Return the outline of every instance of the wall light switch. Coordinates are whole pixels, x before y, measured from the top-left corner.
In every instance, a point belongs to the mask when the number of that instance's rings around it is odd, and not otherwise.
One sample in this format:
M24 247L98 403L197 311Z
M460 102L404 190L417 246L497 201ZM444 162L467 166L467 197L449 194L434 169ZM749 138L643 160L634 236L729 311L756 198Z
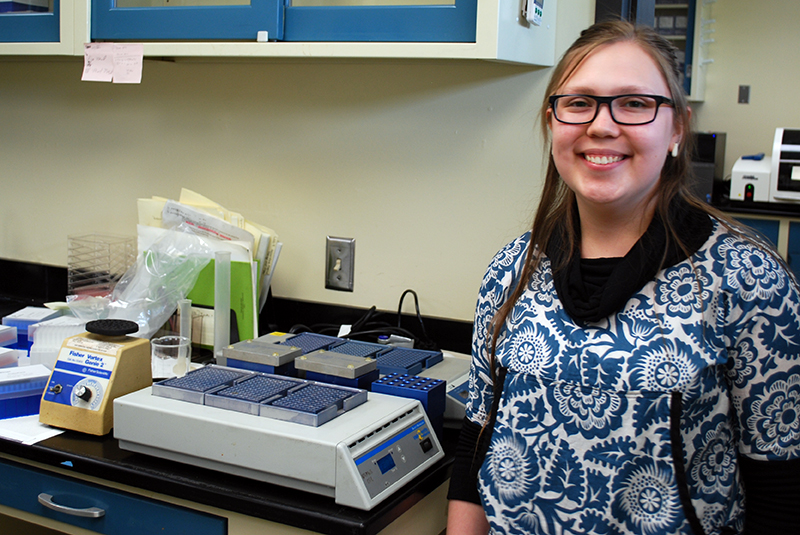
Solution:
M740 85L738 89L738 103L743 104L748 104L750 99L750 85Z
M353 292L354 259L355 239L349 238L342 238L327 236L326 241L326 272L325 287L329 289Z

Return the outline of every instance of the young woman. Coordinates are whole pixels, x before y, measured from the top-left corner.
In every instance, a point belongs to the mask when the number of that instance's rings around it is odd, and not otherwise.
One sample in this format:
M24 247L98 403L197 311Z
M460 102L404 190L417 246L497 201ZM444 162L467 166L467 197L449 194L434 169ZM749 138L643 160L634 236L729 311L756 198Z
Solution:
M598 24L583 32L554 70L542 112L542 129L552 142L542 198L531 231L504 247L491 263L481 287L476 313L470 397L451 483L448 534L477 533L610 534L714 534L797 533L800 500L800 295L796 281L775 253L687 192L690 169L690 112L681 88L674 47L651 30L620 21Z

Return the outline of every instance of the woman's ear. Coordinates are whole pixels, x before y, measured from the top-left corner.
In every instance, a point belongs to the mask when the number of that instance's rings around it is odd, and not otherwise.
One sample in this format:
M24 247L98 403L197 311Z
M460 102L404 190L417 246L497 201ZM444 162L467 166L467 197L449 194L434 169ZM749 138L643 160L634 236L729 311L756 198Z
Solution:
M678 150L683 138L684 133L687 129L688 125L680 124L676 125L675 132L673 136L672 141L670 153L673 157L677 156ZM692 113L692 109L687 106L687 118L688 122L691 122Z

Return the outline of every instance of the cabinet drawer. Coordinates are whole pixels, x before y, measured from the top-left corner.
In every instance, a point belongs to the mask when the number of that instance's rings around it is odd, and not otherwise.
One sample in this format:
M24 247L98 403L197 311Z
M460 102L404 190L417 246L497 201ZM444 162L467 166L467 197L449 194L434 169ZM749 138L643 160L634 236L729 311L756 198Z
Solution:
M3 505L100 533L119 535L146 535L152 533L164 534L227 535L227 522L226 518L155 500L118 490L70 478L10 461L0 460L0 501Z

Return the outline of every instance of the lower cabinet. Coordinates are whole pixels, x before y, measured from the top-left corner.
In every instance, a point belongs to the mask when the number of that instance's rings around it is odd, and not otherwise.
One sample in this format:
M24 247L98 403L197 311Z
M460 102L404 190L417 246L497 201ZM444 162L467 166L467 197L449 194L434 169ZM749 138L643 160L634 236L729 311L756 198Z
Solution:
M780 228L781 223L780 220L774 219L759 219L753 218L737 217L737 220L745 225L749 226L771 242L773 246L778 247Z
M4 459L0 463L0 504L102 534L127 535L161 534L224 535L228 534L228 522L226 518L155 500L118 490L71 478Z

